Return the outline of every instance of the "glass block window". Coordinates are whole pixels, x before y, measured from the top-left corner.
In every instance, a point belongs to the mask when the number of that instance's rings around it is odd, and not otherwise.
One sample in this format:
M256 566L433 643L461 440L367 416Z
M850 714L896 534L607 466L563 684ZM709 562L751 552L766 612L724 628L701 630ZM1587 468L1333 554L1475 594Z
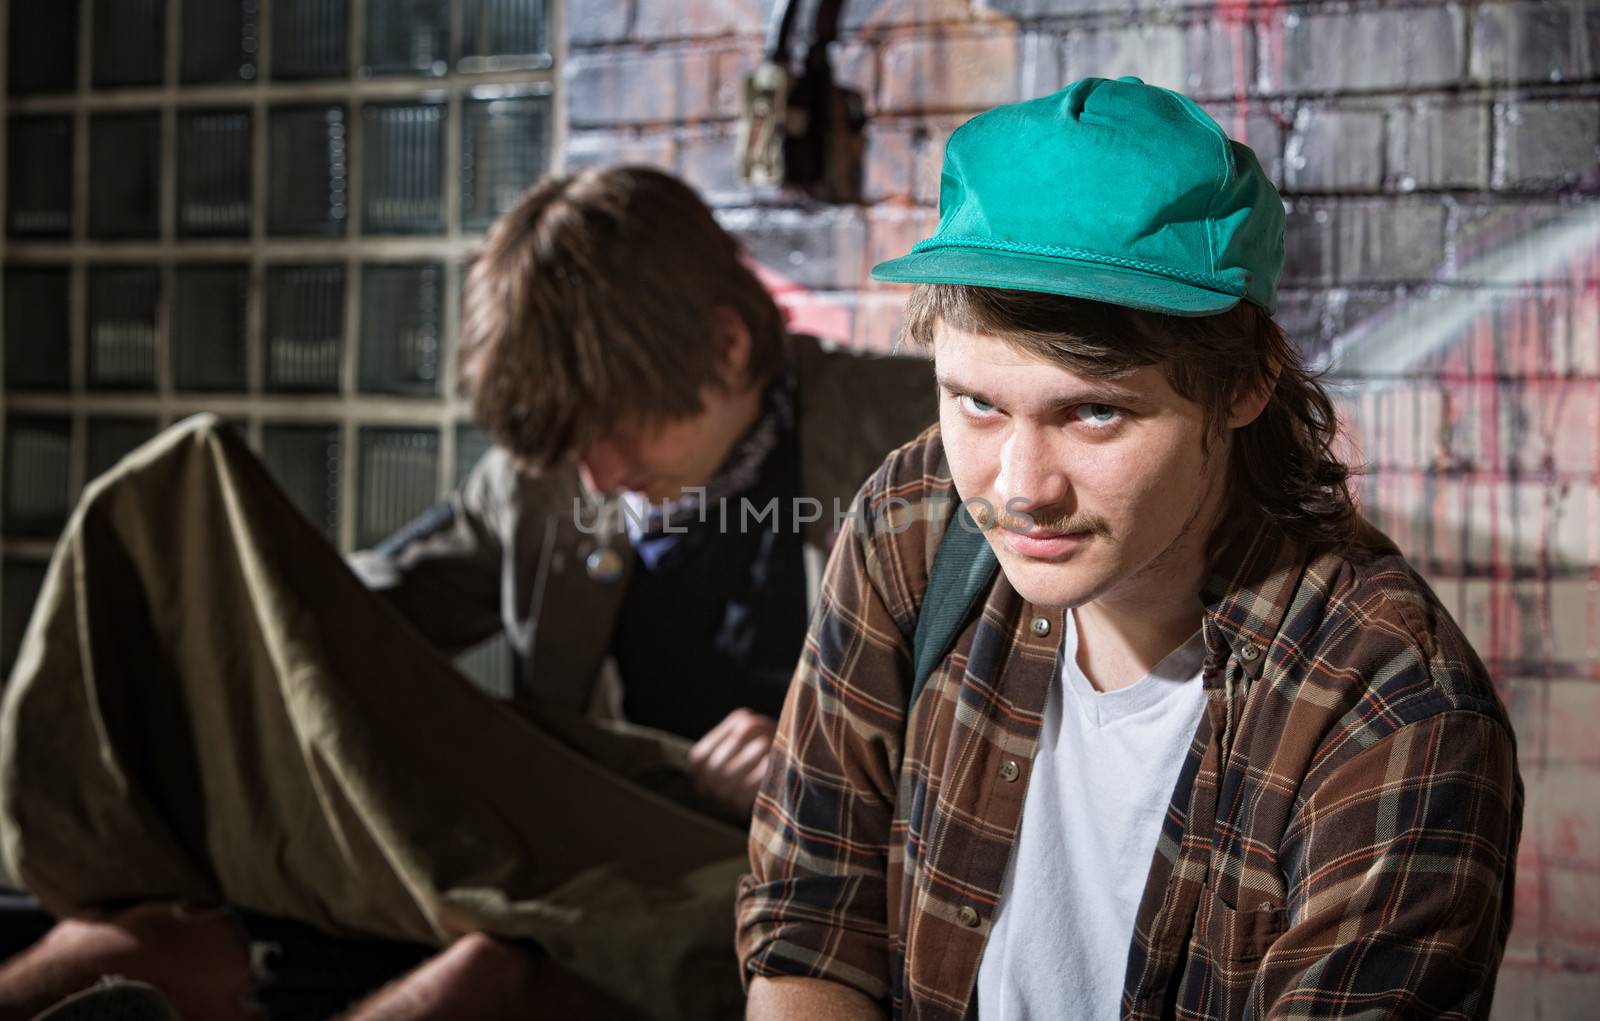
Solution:
M0 681L8 676L14 663L34 605L44 582L48 565L46 561L5 557L0 563Z
M417 264L369 264L363 267L361 313L362 327L359 357L360 388L362 392L433 397L439 393L443 329L443 267L437 263Z
M272 74L275 79L286 80L343 77L349 74L348 25L350 0L274 0L272 7Z
M268 201L269 233L280 235L343 235L347 216L346 108L341 104L328 105L279 107L270 112Z
M8 106L0 123L5 223L0 348L6 432L0 432L0 560L39 573L82 485L151 433L202 411L236 425L318 530L345 551L374 542L444 496L488 447L455 383L460 279L483 230L553 164L557 137L550 0L0 0ZM471 658L499 685L508 677L509 650L485 646ZM25 619L31 586L0 593L5 613ZM0 621L0 638L13 642L12 623Z
M6 267L4 282L4 367L6 389L12 391L34 390L63 391L70 387L70 338L69 303L70 271L65 267L14 267Z
M498 216L512 207L521 193L544 173L549 160L550 102L547 94L523 94L500 96L477 96L464 101L461 158L461 218L464 229L484 230Z
M439 431L428 428L362 427L359 434L359 467L356 516L356 545L363 548L375 544L413 519L438 499Z
M155 386L158 315L161 293L161 272L155 267L95 266L88 273L87 342L87 384L96 389L151 389Z
M108 471L127 454L154 436L159 429L155 418L90 418L87 425L85 479L92 479Z
M177 234L187 237L247 237L251 229L252 137L252 116L248 109L194 111L180 114L177 124Z
M345 272L343 264L271 266L267 271L264 383L267 389L278 392L333 393L339 391L345 324Z
M444 101L411 104L369 104L363 108L364 152L363 191L363 229L369 233L434 234L444 231L443 185L445 105Z
M339 523L339 484L341 465L341 429L335 424L267 424L262 431L262 457L269 471L298 510L331 542L337 542Z
M72 122L70 115L21 116L8 117L6 201L8 234L15 238L67 238L72 226Z
M9 11L7 61L9 91L13 94L72 91L77 83L79 5L73 0L10 0Z
M443 75L447 71L450 40L450 0L366 0L366 27L365 72L369 74L414 74Z
M259 9L257 0L192 0L181 4L181 45L180 76L183 83L215 83L253 81L257 77L260 42Z
M72 430L70 419L62 416L34 416L12 415L6 418L3 513L0 517L0 527L5 534L33 538L54 539L64 525L70 509L71 490Z
M547 0L462 0L462 30L461 69L468 72L517 68L545 67L550 64Z
M246 343L249 271L244 265L195 264L177 267L172 328L173 386L180 390L207 391L242 391L246 389Z
M163 76L166 50L165 0L94 0L92 59L92 82L95 88L160 85Z
M116 172L93 175L90 180L88 234L96 239L153 238L159 234L159 176L161 133L160 114L148 113L94 115L89 119L89 155L92 167L116 167Z

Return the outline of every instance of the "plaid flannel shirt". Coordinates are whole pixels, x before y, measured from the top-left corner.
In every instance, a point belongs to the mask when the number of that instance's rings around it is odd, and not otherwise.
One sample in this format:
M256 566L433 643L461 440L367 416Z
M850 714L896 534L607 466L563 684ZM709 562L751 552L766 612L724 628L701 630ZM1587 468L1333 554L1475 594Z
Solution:
M1512 916L1513 873L1523 796L1509 721L1482 664L1432 592L1375 529L1368 552L1308 552L1269 523L1246 519L1219 545L1202 598L1206 705L1165 819L1130 943L1122 1010L1125 1019L1486 1017ZM975 979L1017 832L1048 691L1057 681L1064 610L1029 604L1000 575L908 715L912 637L933 557L954 502L937 426L891 455L858 495L858 520L836 543L753 818L750 874L740 884L737 937L744 976L815 976L857 988L900 1018L955 1019L976 1015Z

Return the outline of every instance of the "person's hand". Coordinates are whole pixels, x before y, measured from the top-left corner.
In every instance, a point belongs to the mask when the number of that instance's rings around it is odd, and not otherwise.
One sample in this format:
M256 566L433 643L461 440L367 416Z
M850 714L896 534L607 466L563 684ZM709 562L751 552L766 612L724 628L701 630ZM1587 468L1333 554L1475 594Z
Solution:
M733 711L698 741L689 752L689 769L697 794L726 808L743 818L751 814L756 794L764 778L769 754L777 724L772 718L741 708Z

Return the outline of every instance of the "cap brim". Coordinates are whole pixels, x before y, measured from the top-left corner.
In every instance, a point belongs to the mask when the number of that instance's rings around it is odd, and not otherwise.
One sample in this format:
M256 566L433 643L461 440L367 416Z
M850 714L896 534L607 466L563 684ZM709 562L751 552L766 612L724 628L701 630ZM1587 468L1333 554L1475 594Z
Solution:
M1172 315L1195 316L1215 314L1235 307L1243 298L1133 269L1086 263L1049 256L951 247L932 249L879 263L871 269L871 276L878 281L919 284L955 284L1049 293L1098 301Z

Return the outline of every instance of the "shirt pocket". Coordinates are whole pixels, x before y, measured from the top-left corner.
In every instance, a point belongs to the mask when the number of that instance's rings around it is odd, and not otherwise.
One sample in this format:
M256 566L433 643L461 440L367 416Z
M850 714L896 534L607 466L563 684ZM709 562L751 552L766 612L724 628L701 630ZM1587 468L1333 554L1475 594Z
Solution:
M1237 907L1231 904L1219 893L1209 886L1201 890L1201 902L1195 930L1195 941L1211 961L1226 972L1239 966L1259 962L1287 927L1286 912L1281 902L1268 901Z

